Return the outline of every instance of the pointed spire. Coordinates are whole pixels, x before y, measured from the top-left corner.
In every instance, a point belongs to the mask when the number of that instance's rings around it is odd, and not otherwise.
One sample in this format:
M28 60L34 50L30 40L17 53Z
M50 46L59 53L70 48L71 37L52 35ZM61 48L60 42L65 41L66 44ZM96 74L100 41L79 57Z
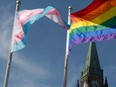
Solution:
M105 82L104 87L108 87L108 84L107 77L105 77Z
M77 80L77 82L76 87L79 87L79 80Z
M89 73L94 73L95 74L100 73L101 69L101 67L99 61L97 50L95 42L91 42L89 46L89 48L86 60L84 68L84 71L82 72L82 76L84 76Z

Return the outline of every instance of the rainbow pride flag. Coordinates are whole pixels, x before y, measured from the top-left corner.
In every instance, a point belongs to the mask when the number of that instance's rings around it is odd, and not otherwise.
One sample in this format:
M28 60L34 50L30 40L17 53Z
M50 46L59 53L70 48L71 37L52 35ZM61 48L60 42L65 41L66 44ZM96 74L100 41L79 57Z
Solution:
M11 52L14 52L23 48L26 46L26 36L30 26L36 21L43 17L44 16L45 16L56 23L62 27L66 29L68 29L66 24L65 23L62 19L59 12L54 8L51 6L46 7L45 9L41 9L25 10L19 11L16 15L14 24L12 37L11 48Z
M74 45L82 43L92 42L106 40L112 39L116 38L116 0L94 0L91 4L84 9L77 12L72 13L70 16L71 16L72 24L69 30L69 49L71 49Z

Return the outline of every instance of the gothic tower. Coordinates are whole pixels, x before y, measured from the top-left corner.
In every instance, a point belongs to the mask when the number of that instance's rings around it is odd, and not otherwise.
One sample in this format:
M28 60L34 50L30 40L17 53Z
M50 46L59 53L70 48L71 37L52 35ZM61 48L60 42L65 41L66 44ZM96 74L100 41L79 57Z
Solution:
M95 42L94 42L90 43L90 44L87 56L85 63L85 65L83 70L81 74L80 87L108 87L107 79L105 79L105 83L104 84L103 75L103 70L101 68L99 60L97 51Z

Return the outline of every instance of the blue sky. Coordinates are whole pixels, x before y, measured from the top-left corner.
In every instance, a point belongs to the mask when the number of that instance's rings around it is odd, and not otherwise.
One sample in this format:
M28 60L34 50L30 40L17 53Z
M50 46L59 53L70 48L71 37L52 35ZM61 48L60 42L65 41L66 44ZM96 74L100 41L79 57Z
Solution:
M33 24L30 29L27 36L27 44L26 48L23 49L14 53L13 56L12 64L10 74L9 83L9 87L58 87L62 87L63 85L64 64L65 51L66 35L66 30L62 29L62 28L52 21L44 17ZM10 42L13 23L15 7L15 0L0 0L0 32L0 63L0 87L4 86L3 85L6 66L8 56L9 44ZM116 78L116 74L115 76L116 70L116 62L115 64L116 58L116 50L115 43L116 45L116 40L110 40L108 41L96 42L100 61L102 69L104 70L104 76L107 76L108 78L109 87L113 87L115 86ZM84 8L85 7L93 1L91 0L22 0L22 4L20 8L21 9L27 9L44 8L50 5L54 7L58 10L65 21L67 21L68 7L70 4L73 8L73 12L77 11ZM76 87L76 82L79 78L80 80L81 72L82 70L84 65L86 56L88 51L88 43L84 44L81 44L74 47L73 48L71 53L69 57L68 74L68 80L67 87Z

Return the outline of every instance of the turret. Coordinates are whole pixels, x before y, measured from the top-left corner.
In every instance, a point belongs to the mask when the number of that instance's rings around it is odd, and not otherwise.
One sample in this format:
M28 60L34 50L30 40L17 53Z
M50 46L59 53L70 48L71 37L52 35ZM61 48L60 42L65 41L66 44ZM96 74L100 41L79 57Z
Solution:
M107 78L106 76L105 79L104 87L108 87L108 83Z
M80 87L79 84L79 80L77 80L77 82L76 87Z

